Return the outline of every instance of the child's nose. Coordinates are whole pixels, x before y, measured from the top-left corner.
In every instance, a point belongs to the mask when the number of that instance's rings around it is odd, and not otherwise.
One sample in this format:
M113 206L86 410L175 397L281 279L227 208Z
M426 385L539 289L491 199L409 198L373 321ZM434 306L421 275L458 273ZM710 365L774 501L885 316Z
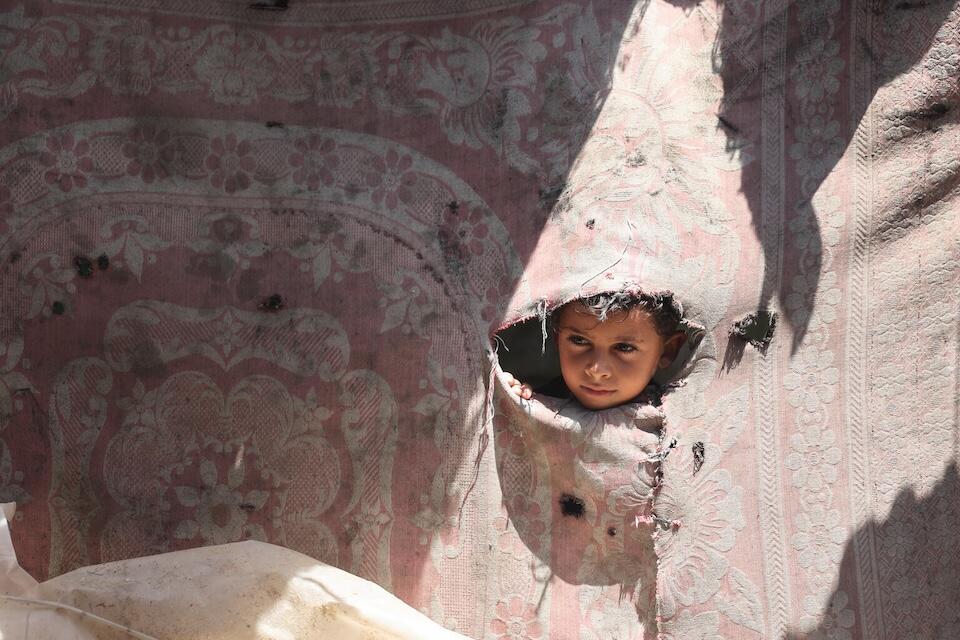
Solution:
M593 377L600 378L606 378L610 376L610 368L606 362L602 359L598 358L591 361L587 367L587 373Z

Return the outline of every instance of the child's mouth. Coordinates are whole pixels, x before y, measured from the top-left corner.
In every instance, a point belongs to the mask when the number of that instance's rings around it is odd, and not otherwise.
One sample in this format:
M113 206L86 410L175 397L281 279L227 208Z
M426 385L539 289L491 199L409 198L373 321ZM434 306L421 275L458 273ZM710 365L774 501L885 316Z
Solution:
M599 389L581 385L580 388L585 391L590 395L603 396L613 394L616 390Z

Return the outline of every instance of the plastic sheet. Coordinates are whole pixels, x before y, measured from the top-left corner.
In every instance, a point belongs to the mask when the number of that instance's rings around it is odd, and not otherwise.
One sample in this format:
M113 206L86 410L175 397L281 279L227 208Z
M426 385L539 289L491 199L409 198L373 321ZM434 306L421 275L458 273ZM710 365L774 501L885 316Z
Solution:
M0 636L5 640L71 640L156 639L307 640L324 638L406 640L420 639L463 640L465 636L446 630L373 583L293 551L275 545L251 541L188 550L85 567L39 584L18 565L8 527L15 505L7 503L0 521Z

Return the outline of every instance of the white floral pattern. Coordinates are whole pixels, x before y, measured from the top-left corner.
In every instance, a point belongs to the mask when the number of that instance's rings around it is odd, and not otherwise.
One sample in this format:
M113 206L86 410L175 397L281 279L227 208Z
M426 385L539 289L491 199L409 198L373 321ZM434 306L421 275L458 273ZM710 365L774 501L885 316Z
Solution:
M943 2L862 15L837 0L790 3L784 15L737 0L683 11L676 3L638 3L635 18L621 26L618 5L564 3L497 12L513 0L437 0L459 17L424 20L397 12L435 10L439 3L336 3L321 17L303 2L256 19L244 3L188 18L165 4L159 22L130 13L142 0L106 0L94 15L68 0L41 12L9 6L0 17L0 116L9 127L0 168L0 253L5 275L0 326L0 488L37 486L30 456L47 459L52 481L20 513L43 535L27 540L34 569L57 572L100 559L163 550L162 542L189 545L246 535L255 524L267 537L372 575L448 624L475 636L516 631L532 605L540 637L640 635L634 602L615 602L618 587L559 583L548 575L565 550L553 526L554 497L535 493L540 471L528 462L534 443L512 438L494 468L479 432L488 424L482 389L489 365L474 340L531 305L560 271L576 286L631 249L659 259L690 314L708 328L686 387L673 391L669 425L687 453L699 423L707 460L695 475L677 466L666 481L700 485L672 497L697 506L656 531L660 541L697 529L680 576L662 578L678 594L673 617L660 617L666 638L779 637L797 624L814 638L953 636L952 504L934 492L953 453L957 307L943 292L958 288L951 192L956 166L949 122L958 59L956 11ZM747 350L740 366L717 368L732 310L753 310L756 230L763 244L781 247L766 259L786 317L766 355ZM646 493L626 483L593 451L591 483L618 488L586 506L603 513L583 565L617 552L626 514L643 513ZM279 386L257 406L302 408L292 423L285 414L257 421L237 411L257 443L245 441L242 482L229 474L241 444L225 437L223 412L239 382L263 373ZM206 375L218 391L202 439L164 432L174 403L159 394L166 382L189 371ZM330 446L293 445L267 430L285 424L322 425ZM582 279L554 258L544 273L520 273L537 238L548 252L584 267ZM704 411L728 390L744 386L750 400L741 411ZM346 350L322 337L331 327L310 311L321 305L345 326ZM157 456L171 440L183 447L150 474L127 462ZM406 549L414 549L421 573L383 574ZM260 476L259 464L311 473L308 480ZM76 258L110 258L89 279L78 276ZM48 433L57 456L31 446L32 433ZM385 387L348 373L356 367L383 374ZM497 473L515 495L502 515ZM272 293L283 293L284 310L258 307ZM314 29L292 17L308 15L337 28ZM484 588L472 619L461 603ZM735 509L729 518L712 513L711 499ZM737 530L772 509L777 519ZM257 489L270 494L261 507L246 494ZM648 275L628 254L619 266ZM296 126L301 117L341 129ZM735 533L727 551L714 529ZM200 120L211 108L229 121ZM575 164L582 182L563 180ZM137 115L108 121L112 109ZM739 174L750 155L764 160ZM169 311L194 309L191 321ZM337 19L361 12L368 22ZM217 471L199 476L204 459Z
M834 355L832 351L819 349L813 346L802 349L791 366L791 371L783 377L783 385L789 391L788 400L792 406L810 412L816 411L819 407L834 400L836 392L835 386L839 379L839 370L833 366Z
M837 478L837 466L842 456L839 448L835 446L836 436L831 429L821 429L814 425L809 425L802 431L791 436L790 443L793 450L784 461L785 466L793 472L793 485L798 488L807 488L812 491L821 491L828 485L833 484Z
M695 614L688 610L684 610L672 620L671 630L662 636L671 640L721 640L719 633L719 624L720 618L716 611Z
M852 634L851 630L855 622L855 616L852 610L848 608L849 599L844 591L837 591L831 598L827 606L822 619L820 617L822 607L819 601L810 595L805 598L803 604L806 615L800 619L801 627L807 629L817 629L805 637L811 640L852 640Z
M835 509L827 509L820 505L815 505L808 510L797 515L796 525L798 531L791 538L791 542L797 553L798 563L805 568L812 568L821 573L825 572L838 561L847 535L841 524L840 512Z
M197 76L208 83L210 94L216 102L229 105L249 104L256 100L260 92L269 85L273 77L273 70L261 36L253 31L235 31L227 29L220 29L212 34L213 43L202 52L197 60L195 69Z
M261 526L247 524L247 512L262 509L269 495L266 491L251 490L244 493L239 490L244 480L243 471L232 467L227 474L226 484L221 484L216 465L211 461L206 459L200 462L200 475L203 485L200 489L190 486L175 486L175 493L181 506L195 508L195 519L180 521L173 535L179 539L189 539L199 535L207 544L221 544L238 541L242 538L266 541L266 535Z
M720 589L720 582L729 567L725 554L733 548L737 532L745 526L742 513L743 488L735 485L729 472L722 468L709 473L699 473L687 487L688 494L676 483L665 484L656 502L657 515L667 522L679 522L679 527L660 549L661 564L658 575L661 610L665 616L675 615L683 606L704 603Z
M166 60L166 53L164 45L154 37L150 23L145 19L130 21L112 32L102 33L91 42L91 64L103 84L109 88L114 95L146 95L151 91L155 77L161 73Z

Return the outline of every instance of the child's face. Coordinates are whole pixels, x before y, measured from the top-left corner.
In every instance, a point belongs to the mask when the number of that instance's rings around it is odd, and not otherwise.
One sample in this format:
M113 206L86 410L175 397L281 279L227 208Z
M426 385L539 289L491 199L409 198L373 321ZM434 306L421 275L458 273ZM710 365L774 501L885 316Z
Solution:
M646 312L637 308L611 314L602 322L581 304L574 302L563 307L559 314L557 324L559 358L562 376L571 393L588 409L596 410L610 408L630 401L643 391L658 369L669 366L683 342L684 334L680 333L665 337L658 334L651 316Z

